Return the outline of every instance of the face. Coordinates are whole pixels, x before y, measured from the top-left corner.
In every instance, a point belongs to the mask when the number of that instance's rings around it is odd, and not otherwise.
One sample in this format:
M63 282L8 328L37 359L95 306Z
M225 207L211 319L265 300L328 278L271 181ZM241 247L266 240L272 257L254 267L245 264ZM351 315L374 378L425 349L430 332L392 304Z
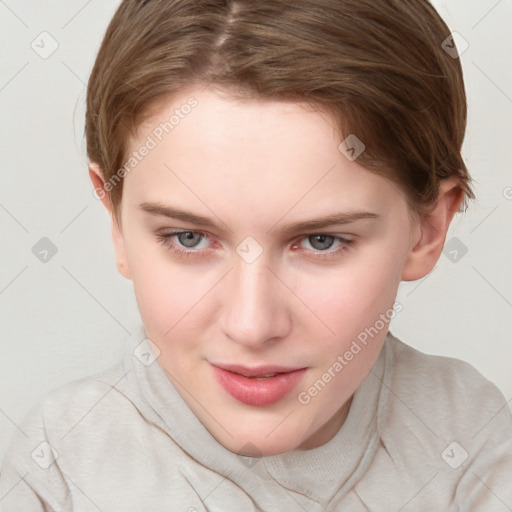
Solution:
M139 127L136 138L130 139L130 152L147 153L124 178L120 229L113 227L119 268L132 282L148 338L159 348L159 362L186 403L212 435L227 448L238 453L268 455L320 446L335 436L347 416L351 398L376 361L385 338L398 286L418 237L419 229L398 186L350 160L338 148L341 142L328 115L303 104L277 101L236 101L214 89L197 87L182 91ZM162 127L193 96L195 107L181 109L178 122L165 132ZM372 336L361 335L373 327Z

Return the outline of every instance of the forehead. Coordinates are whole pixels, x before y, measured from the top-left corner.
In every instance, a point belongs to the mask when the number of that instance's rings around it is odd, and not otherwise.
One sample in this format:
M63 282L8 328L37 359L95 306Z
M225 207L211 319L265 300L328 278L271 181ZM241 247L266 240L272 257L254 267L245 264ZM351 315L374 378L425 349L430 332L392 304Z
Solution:
M159 104L138 128L136 137L130 140L129 153L136 152L145 145L151 148L126 177L126 192L128 199L188 204L192 203L205 213L205 197L212 206L231 204L236 208L260 213L264 210L271 210L274 219L279 210L283 213L292 208L298 212L317 211L321 208L386 208L392 194L401 195L392 183L348 159L340 149L341 138L331 115L315 105L277 100L237 100L220 90L203 87L189 88Z
M333 118L322 105L286 100L260 99L235 97L228 91L212 86L191 86L172 96L161 98L158 102L152 105L145 120L137 129L137 140L150 134L159 142L168 142L193 147L200 144L211 151L213 147L218 147L220 152L230 146L246 144L249 150L257 151L262 147L275 149L276 146L294 146L296 151L301 150L297 142L305 138L310 139L310 145L317 145L320 139L327 143L326 137L332 140L339 138Z

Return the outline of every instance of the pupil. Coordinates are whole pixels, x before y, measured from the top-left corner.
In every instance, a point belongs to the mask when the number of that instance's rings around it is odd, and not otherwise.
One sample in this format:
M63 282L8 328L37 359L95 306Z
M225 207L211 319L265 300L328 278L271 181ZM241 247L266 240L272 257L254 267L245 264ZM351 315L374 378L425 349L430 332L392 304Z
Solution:
M182 240L179 241L181 242L187 247L193 247L197 241L198 240L193 240L199 235L195 233L191 232L185 232L180 234L180 237L185 237L185 242L184 244Z
M314 242L315 240L315 243L312 243L313 247L317 249L327 249L331 246L333 241L333 237L328 235L316 235L312 237L311 237ZM320 247L316 247L316 240L320 242Z

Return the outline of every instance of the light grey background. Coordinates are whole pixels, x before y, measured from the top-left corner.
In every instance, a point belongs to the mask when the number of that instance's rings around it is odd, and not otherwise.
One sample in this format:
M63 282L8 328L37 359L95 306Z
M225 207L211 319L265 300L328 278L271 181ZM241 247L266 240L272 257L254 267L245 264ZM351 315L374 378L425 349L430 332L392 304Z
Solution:
M0 459L12 434L26 413L52 388L108 367L116 361L129 334L141 323L131 284L117 273L111 239L109 218L101 203L93 197L88 174L83 133L86 84L100 41L119 0L8 0L0 2L0 104L1 108L0 165L0 313ZM392 323L393 334L424 352L457 357L470 363L501 389L508 401L512 399L512 277L509 270L512 253L510 221L512 210L512 183L510 142L512 111L512 66L511 0L451 0L434 2L452 30L458 32L469 45L462 57L469 102L469 127L464 149L465 159L476 182L475 187L478 198L465 215L457 215L447 239L450 244L432 273L421 281L402 284L398 297L404 308ZM35 245L45 236L57 247L57 253L43 262L32 252ZM58 42L58 48L49 56L45 54Z

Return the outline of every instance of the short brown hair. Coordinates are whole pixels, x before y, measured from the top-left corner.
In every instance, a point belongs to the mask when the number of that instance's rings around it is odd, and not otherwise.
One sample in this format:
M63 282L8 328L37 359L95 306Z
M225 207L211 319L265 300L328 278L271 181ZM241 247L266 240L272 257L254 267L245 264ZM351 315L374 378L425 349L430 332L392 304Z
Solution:
M333 114L340 132L340 142L353 133L367 146L357 162L400 184L412 209L421 214L437 201L440 180L456 175L466 200L474 197L470 184L470 177L461 154L466 125L467 109L461 62L444 51L442 43L450 37L450 30L428 0L236 0L123 0L108 27L88 83L86 119L87 152L91 161L99 165L105 180L109 180L125 163L127 142L149 111L161 100L193 83L213 83L241 96L258 99L295 100L321 106ZM118 221L122 194L122 181L109 192Z

